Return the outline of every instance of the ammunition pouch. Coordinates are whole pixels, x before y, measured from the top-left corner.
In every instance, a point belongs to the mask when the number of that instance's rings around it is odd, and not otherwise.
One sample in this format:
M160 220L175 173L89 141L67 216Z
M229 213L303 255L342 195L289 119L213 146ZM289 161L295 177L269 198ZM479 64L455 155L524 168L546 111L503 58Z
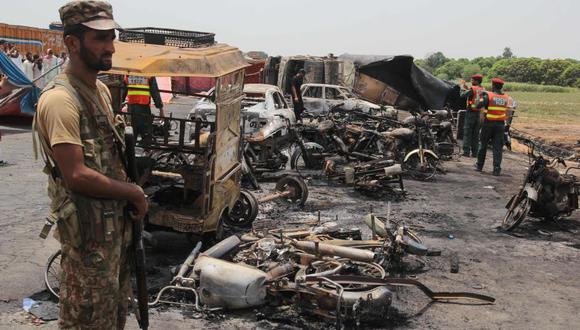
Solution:
M72 201L69 198L59 209L51 214L56 214L57 220L56 222L58 231L57 234L57 238L61 243L70 245L76 248L82 246L83 240L80 233L81 227L80 225L76 207Z
M123 206L117 201L91 199L77 195L71 199L67 199L58 210L54 211L47 217L46 222L40 236L44 238L47 236L51 226L56 222L58 230L57 238L61 243L65 243L76 248L82 247L89 242L101 243L114 240L115 232L119 230L119 222L123 215Z
M78 221L80 228L80 237L82 237L83 243L92 242L101 243L107 241L112 241L119 226L119 219L123 217L123 208L120 202L112 200L97 200L77 195L73 197L74 203L77 209Z

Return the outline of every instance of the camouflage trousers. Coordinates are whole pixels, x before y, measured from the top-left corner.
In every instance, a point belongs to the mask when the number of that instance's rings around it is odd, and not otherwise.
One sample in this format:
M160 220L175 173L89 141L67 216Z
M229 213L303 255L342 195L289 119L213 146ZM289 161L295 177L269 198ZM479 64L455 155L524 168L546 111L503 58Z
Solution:
M130 229L130 223L121 218L116 231L111 240L100 243L93 242L85 243L83 247L77 248L67 244L62 244L61 268L59 328L64 329L123 329L126 321L128 306L128 298L131 290L130 281L131 270L128 256L131 238Z

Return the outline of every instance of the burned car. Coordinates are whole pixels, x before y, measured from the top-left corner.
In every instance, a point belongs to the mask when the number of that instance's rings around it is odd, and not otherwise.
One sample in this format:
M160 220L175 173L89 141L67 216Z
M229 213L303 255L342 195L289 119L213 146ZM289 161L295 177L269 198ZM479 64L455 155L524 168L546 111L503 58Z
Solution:
M244 125L244 135L249 136L257 134L260 129L271 124L279 119L289 121L291 125L295 123L295 115L284 98L280 90L277 86L265 84L246 84L244 87L244 97L242 100L242 110ZM193 120L199 119L203 121L211 122L215 122L215 104L213 100L214 90L212 89L206 93L207 97L200 99L194 106L188 115L188 119Z
M345 87L337 85L307 83L302 85L301 90L305 108L310 112L319 113L325 113L335 106L340 105L343 110L359 110L372 115L384 114L388 117L395 119L397 118L397 110L390 106L385 107L359 98L352 93Z
M280 170L284 168L288 160L288 156L283 151L289 147L293 140L290 128L296 121L295 115L284 98L282 92L277 86L265 84L246 84L243 91L244 95L242 102L242 121L244 129L244 154L247 161L256 174L263 172ZM213 91L209 91L207 98L201 99L188 114L189 119L211 122L215 120L215 106L212 100Z

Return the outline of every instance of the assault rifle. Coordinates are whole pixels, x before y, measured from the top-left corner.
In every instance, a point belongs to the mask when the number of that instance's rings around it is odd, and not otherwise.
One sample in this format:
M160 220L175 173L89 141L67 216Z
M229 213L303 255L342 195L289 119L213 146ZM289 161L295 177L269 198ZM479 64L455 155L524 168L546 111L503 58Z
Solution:
M145 265L145 253L143 241L143 221L132 221L133 225L134 268L137 290L137 299L138 307L136 310L136 315L140 328L145 330L149 327L148 306L148 296ZM132 127L127 127L125 131L125 159L128 178L133 182L136 183L138 179L137 167L135 157L135 139L133 133ZM130 218L130 212L135 210L134 205L128 204L125 210L125 216Z

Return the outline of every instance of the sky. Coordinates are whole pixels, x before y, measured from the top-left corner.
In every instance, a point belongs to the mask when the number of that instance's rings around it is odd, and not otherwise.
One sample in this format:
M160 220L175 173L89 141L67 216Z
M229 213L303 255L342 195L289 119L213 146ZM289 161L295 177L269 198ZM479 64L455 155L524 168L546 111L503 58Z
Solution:
M386 55L410 54L418 59L440 50L448 57L456 58L500 55L505 47L510 47L515 56L549 58L580 58L579 26L580 12L580 0L505 0L465 1L445 0L433 1L423 0L377 1L353 0L347 1L305 0L243 0L213 0L209 1L189 0L111 0L116 21L125 28L147 26L211 32L216 33L216 40L239 48L244 51L260 50L272 55L325 55L329 53L339 55L344 53ZM59 21L58 8L69 1L55 0L2 0L4 5L0 12L0 22L47 28L50 22Z

